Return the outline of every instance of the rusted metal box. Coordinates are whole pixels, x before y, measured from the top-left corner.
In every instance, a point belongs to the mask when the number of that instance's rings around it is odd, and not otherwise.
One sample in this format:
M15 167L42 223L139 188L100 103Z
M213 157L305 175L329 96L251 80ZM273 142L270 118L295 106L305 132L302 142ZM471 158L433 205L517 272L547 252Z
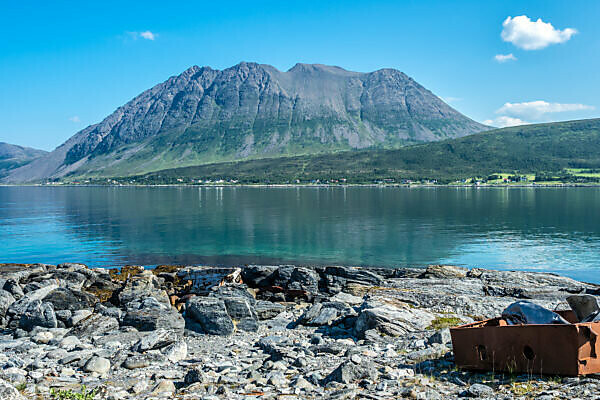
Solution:
M508 325L500 318L496 318L464 325L450 329L452 339L455 362L458 367L464 369L501 372L573 376L600 373L600 322L586 323L577 323L573 311L557 311L560 315L573 324Z

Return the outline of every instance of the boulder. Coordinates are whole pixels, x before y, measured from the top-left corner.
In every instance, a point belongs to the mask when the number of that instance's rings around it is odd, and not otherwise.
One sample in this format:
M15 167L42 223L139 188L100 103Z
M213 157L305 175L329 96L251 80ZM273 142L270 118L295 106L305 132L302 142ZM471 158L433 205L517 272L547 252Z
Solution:
M273 318L280 314L281 312L285 311L285 307L279 303L275 303L267 301L260 300L256 302L255 311L259 320L265 320Z
M251 265L241 269L243 270L241 272L243 281L249 286L255 288L262 288L272 286L275 278L275 273L279 267L275 266L269 266Z
M366 269L353 267L334 266L330 266L325 268L324 274L343 278L346 280L346 284L351 282L352 283L364 284L372 286L382 285L383 278L377 274Z
M136 275L129 276L125 285L118 295L119 304L123 307L128 308L140 308L138 302L144 299L151 297L157 301L157 302L166 306L170 306L170 301L166 292L162 289L157 277L150 271L146 270ZM133 305L129 303L134 303Z
M13 296L15 300L17 300L21 299L24 295L24 291L15 279L7 279L3 285L2 289L8 292Z
M309 326L322 326L331 325L335 322L344 318L357 315L356 311L345 303L337 302L326 302L324 303L317 303L310 307L301 317L299 321L302 324Z
M450 278L465 278L469 270L466 268L456 266L448 265L429 265L422 276L425 278L437 278L441 279Z
M10 306L16 301L12 294L9 292L4 290L0 290L0 319L4 318Z
M319 289L319 277L316 271L308 268L292 266L282 266L277 269L274 277L273 284L274 286L278 286L288 290L294 290L303 291L310 295L314 295L318 293Z
M189 324L189 327L197 332L215 335L229 335L233 333L234 329L234 325L232 320L228 313L224 301L220 299L214 298L193 297L186 302L186 317L197 323L193 324Z
M375 380L377 377L377 372L373 364L367 361L362 360L358 363L352 360L348 360L343 362L324 379L324 383L337 382L344 384L349 384L364 379Z
M119 322L114 318L98 314L93 314L79 322L72 328L70 334L79 338L104 335L106 333L119 329Z
M92 315L92 311L88 310L76 310L71 316L68 320L68 326L72 326L71 327L76 325L81 321Z
M123 362L122 366L127 369L135 369L144 368L150 366L158 366L167 364L167 358L163 355L159 353L147 353L145 354L139 354L127 357L127 359Z
M55 310L69 310L73 312L83 309L92 308L98 300L96 296L79 290L66 288L58 288L43 298L44 302L52 303Z
M57 319L52 304L43 302L40 300L33 300L28 305L25 311L21 316L18 326L26 331L30 331L36 326L48 328L57 328Z
M364 338L365 332L372 329L377 330L380 334L384 334L388 336L399 336L409 332L421 331L426 329L431 323L434 320L435 316L427 311L416 308L399 308L388 304L372 303L367 302L363 307L354 326L354 332L357 337Z
M19 319L20 317L25 311L29 305L30 302L37 300L41 300L46 297L49 293L58 288L58 285L53 284L34 291L28 293L10 305L7 311L7 315L14 319Z
M131 326L140 331L153 331L158 329L162 329L176 332L177 333L183 333L185 326L185 322L182 316L174 309L170 307L166 309L160 308L151 308L145 309L129 310L125 315L122 322L122 326Z

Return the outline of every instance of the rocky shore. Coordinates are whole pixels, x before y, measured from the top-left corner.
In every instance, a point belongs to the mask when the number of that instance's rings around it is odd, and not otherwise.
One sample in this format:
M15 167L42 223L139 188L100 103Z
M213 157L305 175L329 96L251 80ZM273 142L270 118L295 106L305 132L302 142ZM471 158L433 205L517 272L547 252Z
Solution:
M255 266L232 268L181 266L160 266L154 269L131 266L119 269L92 269L80 264L41 265L0 264L0 399L32 399L69 398L68 392L91 392L89 399L138 399L161 398L196 399L278 399L283 398L318 399L444 399L464 397L510 399L599 398L598 381L594 378L561 378L461 371L455 367L448 327L496 316L516 299L529 299L549 309L560 308L566 296L575 293L599 294L600 287L551 274L468 269L449 266L431 266L421 269L365 269L345 267Z

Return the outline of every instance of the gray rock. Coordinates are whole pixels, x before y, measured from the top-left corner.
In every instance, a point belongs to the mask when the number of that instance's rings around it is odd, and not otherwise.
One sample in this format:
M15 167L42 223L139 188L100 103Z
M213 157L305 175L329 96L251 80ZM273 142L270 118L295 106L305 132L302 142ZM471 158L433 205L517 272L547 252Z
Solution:
M102 357L94 356L88 360L83 368L87 372L94 373L94 372L102 375L106 373L110 370L110 361Z
M139 354L127 357L122 366L127 369L135 369L144 368L150 366L158 366L167 364L167 359L164 355L157 353L147 353L145 354Z
M38 326L48 328L57 328L57 321L52 304L50 303L45 303L40 300L33 300L28 305L21 317L19 323L19 327L27 331L31 331L34 327Z
M228 314L224 301L216 298L208 298L194 297L186 302L186 316L190 319L197 323L189 326L197 332L215 335L229 335L233 333L234 329L234 325L232 319Z
M173 395L176 391L176 388L173 382L169 380L160 380L154 387L152 391L152 394L158 395L163 394Z
M68 322L68 326L72 326L71 327L76 325L81 321L87 318L91 315L92 315L92 311L88 310L76 310L69 319Z
M163 349L163 353L170 362L175 363L185 359L187 355L188 348L186 343L183 339L179 341L174 343L168 346Z
M434 315L427 311L415 308L399 308L391 305L372 303L365 303L364 308L360 313L355 325L354 330L357 337L364 337L366 331L374 329L385 335L392 336L399 336L407 332L421 331L428 327L434 319Z
M134 327L140 331L153 331L159 329L163 329L175 332L181 334L185 327L185 322L182 316L174 309L170 307L168 309L154 308L131 310L128 311L122 321L122 325Z
M146 298L151 297L166 307L170 307L170 301L165 291L160 288L160 284L156 276L150 271L146 270L139 274L129 277L124 288L122 290L118 295L119 302L122 307L129 308L139 308L139 304L133 305L129 303L134 303Z
M466 394L467 397L483 398L492 396L494 394L494 390L490 386L482 384L476 384L473 384L467 389Z
M442 344L446 344L451 342L451 336L449 328L445 328L441 330L436 332L428 339L428 343L431 344L436 344L434 343Z
M149 350L158 349L165 347L177 341L178 337L176 333L172 331L168 331L164 329L158 329L142 337L137 343L132 346L132 350L139 352L144 352Z
M4 282L2 289L10 293L15 300L19 300L24 297L24 291L15 279L9 279Z
M273 318L280 314L281 312L285 311L285 307L279 303L275 303L267 301L259 300L255 306L255 311L259 320L265 320Z
M325 383L336 382L347 384L363 379L375 380L377 377L377 372L374 366L369 362L365 361L359 364L349 360L343 362L329 375L324 380Z
M196 383L200 383L204 382L204 375L201 368L199 366L195 366L188 369L183 382L187 385L190 385Z
M24 398L14 386L2 379L0 379L0 400L24 400Z
M15 302L15 298L9 292L4 290L0 290L0 319L4 318L9 307Z
M106 333L119 329L119 323L115 318L109 317L99 314L92 314L92 315L76 324L71 331L71 335L76 336L79 338L104 335Z

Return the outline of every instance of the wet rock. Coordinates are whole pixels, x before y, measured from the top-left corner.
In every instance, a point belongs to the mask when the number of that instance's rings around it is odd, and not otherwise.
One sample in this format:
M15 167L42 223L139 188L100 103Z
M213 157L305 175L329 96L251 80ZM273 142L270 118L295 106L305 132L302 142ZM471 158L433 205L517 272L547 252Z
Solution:
M97 373L102 375L106 373L110 370L110 361L102 357L94 356L88 360L85 365L83 369L87 372L93 373Z
M188 324L191 329L199 333L215 335L229 335L233 333L234 329L233 321L227 312L227 309L223 300L215 298L208 298L194 297L187 301L186 308L186 317L196 323Z
M31 331L34 327L38 326L48 328L57 328L57 321L52 304L50 303L45 303L40 300L33 300L28 305L21 317L19 323L19 327L27 331Z

